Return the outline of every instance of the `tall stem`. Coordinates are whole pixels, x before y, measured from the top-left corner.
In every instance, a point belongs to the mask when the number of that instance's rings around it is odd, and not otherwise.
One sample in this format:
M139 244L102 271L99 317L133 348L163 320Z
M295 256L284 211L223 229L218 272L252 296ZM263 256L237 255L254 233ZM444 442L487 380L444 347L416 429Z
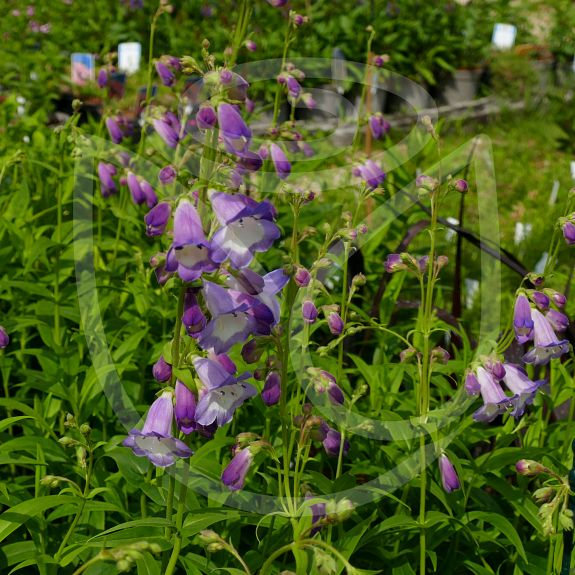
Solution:
M174 540L174 544L170 558L167 566L164 575L172 575L176 567L182 545L182 539L181 532L183 524L183 518L188 486L189 470L189 461L184 461L184 465L176 515L176 532Z

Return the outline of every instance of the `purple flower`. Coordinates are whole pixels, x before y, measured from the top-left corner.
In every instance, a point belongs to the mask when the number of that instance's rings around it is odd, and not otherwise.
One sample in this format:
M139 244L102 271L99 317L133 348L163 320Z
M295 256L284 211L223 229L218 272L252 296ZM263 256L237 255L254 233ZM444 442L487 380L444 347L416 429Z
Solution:
M197 112L196 117L196 123L199 129L204 130L208 130L214 128L217 122L217 118L214 109L210 106L204 106Z
M220 72L220 80L221 84L227 85L230 84L233 78L233 73L229 70L225 69Z
M569 245L575 245L575 223L571 221L567 221L563 224L562 229L565 241Z
M517 341L522 344L532 339L534 323L532 319L531 311L531 307L526 296L522 294L520 294L515 301L513 322Z
M302 315L305 323L311 324L315 322L318 315L318 311L316 307L313 302L309 300L305 300L302 305Z
M251 151L247 150L240 155L236 169L243 171L256 172L262 167L263 161L260 155Z
M111 118L106 118L105 122L107 129L112 140L116 144L120 144L123 138L123 134L121 129L119 125L115 119Z
M244 486L245 480L248 472L253 461L253 455L249 447L247 447L237 452L224 470L221 476L222 481L230 490L234 491L241 490Z
M341 433L328 425L324 423L326 430L325 438L322 443L324 448L326 452L329 456L338 457L341 447ZM349 441L346 439L343 446L343 456L347 455L350 447Z
M97 79L97 83L99 87L99 88L103 88L107 85L108 79L108 74L106 69L105 68L101 68L98 73Z
M401 254L389 254L386 259L384 266L386 272L391 273L407 269L407 265L402 262Z
M243 381L250 375L246 373L237 378L222 366L220 362L205 358L196 357L192 362L199 378L204 386L200 393L200 398L196 408L196 422L205 427L215 422L220 427L232 420L235 410L251 397L257 394L256 388Z
M344 322L340 316L337 312L331 311L327 318L328 328L329 326L330 332L334 335L339 335L343 332L344 326Z
M566 330L569 325L569 321L566 315L558 311L550 309L545 316L551 325L553 329L557 332L561 332Z
M181 125L176 115L168 111L162 118L154 119L152 123L156 131L168 146L175 149L180 139Z
M127 176L127 184L131 194L133 202L138 206L146 201L146 197L141 187L140 182L137 176L133 172L129 172Z
M170 380L172 375L172 366L168 363L167 363L164 358L162 354L157 361L153 366L152 371L154 379L159 382L162 383Z
M182 200L175 211L174 220L173 241L167 255L166 270L170 272L177 272L181 279L188 282L198 279L202 273L214 271L218 267L211 258L209 242L206 240L198 213L190 201Z
M554 290L547 290L547 291L550 295L554 303L559 307L563 307L566 303L566 296L563 294Z
M177 175L175 168L171 165L168 165L160 170L158 177L161 184L166 185L170 184L176 179Z
M143 179L140 179L140 188L144 196L146 204L151 210L158 203L158 199L156 194L153 188L149 182Z
M267 376L265 382L264 387L261 394L262 399L267 406L271 406L277 404L280 398L281 394L281 381L279 373L276 371L271 371Z
M311 275L309 271L305 268L299 265L295 274L294 275L294 280L297 286L301 288L308 286L311 280Z
M216 354L226 352L234 344L246 340L248 336L256 331L256 320L249 312L251 302L247 299L254 296L247 296L240 302L237 294L218 285L204 280L204 286L203 291L206 304L211 315L211 319L199 337L199 344L204 349L213 348Z
M460 488L460 482L454 467L448 457L442 453L439 457L438 461L443 489L448 493L449 493Z
M249 39L245 41L245 46L248 51L253 52L257 51L257 45L253 40L249 40Z
M291 165L286 156L283 150L276 144L272 143L270 147L270 154L277 176L282 180L286 178L290 175L291 171Z
M286 5L288 0L267 0L268 4L269 4L273 7L277 8L282 7Z
M373 59L373 64L377 67L381 67L385 64L386 60L384 56L380 55L376 55Z
M380 114L376 114L369 117L369 127L371 132L374 139L378 140L380 139L389 132L391 126Z
M326 518L326 504L324 503L311 504L310 508L312 512L312 526ZM310 533L311 537L320 531L322 526L316 526L311 529ZM305 494L305 499L312 499L315 497L310 493Z
M505 411L510 404L510 398L507 397L500 385L490 371L481 366L476 369L475 381L468 376L466 382L466 392L473 395L479 391L485 404L472 415L476 421L489 422Z
M196 403L196 399L194 393L183 383L177 379L175 389L175 416L178 427L184 434L188 435L196 429L195 421Z
M539 309L544 310L548 309L550 304L550 300L548 296L542 292L535 291L530 296L532 300L537 306Z
M293 99L297 99L301 92L301 86L295 77L288 75L286 80L286 84L288 91L288 95Z
M117 187L115 182L113 178L116 174L117 170L115 166L111 164L103 162L99 162L98 167L98 175L100 180L101 186L101 192L103 197L106 198L112 194L117 192Z
M184 309L182 317L182 324L184 325L187 335L191 337L197 337L200 332L205 328L207 321L203 312L197 301L194 291L189 291L185 294Z
M454 186L456 191L460 193L466 193L468 190L468 184L466 180L462 179L458 179L457 181L456 179Z
M531 316L534 324L533 331L534 347L524 355L522 359L526 363L537 365L542 365L546 364L552 359L558 358L562 355L569 352L569 344L567 340L559 340L556 335L550 322L538 309L531 309Z
M215 233L212 238L212 259L219 264L229 258L233 266L237 268L243 268L251 262L255 252L266 252L280 236L280 230L274 222L275 210L269 201L258 202L242 194L231 195L221 192L216 192L211 195L210 199L213 210L222 226Z
M252 134L251 131L246 124L235 106L225 103L221 103L218 107L217 112L218 122L221 132L226 150L232 154L239 155L248 149Z
M252 114L254 112L255 108L255 103L253 100L246 98L245 100L246 112L247 110L248 114Z
M163 234L169 221L171 214L171 204L164 202L160 202L145 215L144 219L146 226L146 234L150 237L159 236Z
M369 188L373 190L382 184L386 180L386 175L377 164L371 160L367 160L364 164L359 167L359 175L366 183Z
M327 394L332 404L337 405L343 405L345 399L341 388L337 385L336 378L328 371L316 368L309 368L308 371L312 378L314 389L317 393L322 394L327 392Z
M6 330L3 326L0 326L0 349L4 349L8 346L10 342L10 338Z
M132 429L129 435L122 443L125 447L131 448L135 455L140 457L145 456L157 467L167 467L174 464L177 457L188 458L192 453L191 449L182 441L172 436L172 428L174 416L173 395L172 391L165 391L152 403L142 430Z
M175 77L171 70L161 61L157 61L155 64L156 70L158 74L163 85L169 87L173 86L175 81Z
M545 382L544 380L533 381L529 379L525 370L518 366L505 363L505 375L503 379L507 387L514 395L510 400L513 407L512 416L519 417L525 412L525 406L531 404L535 396L537 391Z

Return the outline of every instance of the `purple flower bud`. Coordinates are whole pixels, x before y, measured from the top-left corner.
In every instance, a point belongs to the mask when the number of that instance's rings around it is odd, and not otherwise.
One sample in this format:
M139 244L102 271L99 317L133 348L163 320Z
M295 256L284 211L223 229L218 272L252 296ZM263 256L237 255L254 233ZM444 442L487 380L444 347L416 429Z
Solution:
M368 124L371 132L374 139L378 140L380 139L389 132L391 126L380 114L376 114L369 117Z
M407 266L403 262L400 254L389 254L386 259L384 266L386 272L391 273L407 269Z
M158 176L159 180L162 185L168 185L172 183L177 177L177 173L175 169L172 165L168 165L161 169Z
M3 326L0 326L0 349L4 349L5 348L9 345L10 341L9 335L8 334L6 330Z
M217 114L218 123L220 128L226 149L230 153L238 154L247 150L251 137L251 131L245 123L235 106L226 103L222 103L218 105Z
M431 350L431 361L442 364L447 364L450 358L449 352L443 348L438 346Z
M144 195L146 204L150 209L154 207L158 203L158 199L156 194L153 188L149 182L143 179L140 182L140 189Z
M311 275L309 271L305 268L301 266L298 266L297 270L294 276L294 280L298 287L302 288L308 286L311 280Z
M561 332L566 330L569 325L569 321L566 315L558 311L552 309L547 312L545 317L549 322L555 331Z
M98 167L98 175L100 180L101 186L101 192L103 197L106 198L112 194L117 192L117 187L113 177L117 173L117 169L114 165L103 162L99 162Z
M168 146L175 149L180 139L180 125L179 121L175 115L167 112L162 119L154 119L152 122L156 131Z
M220 72L220 82L225 85L230 84L233 78L233 73L229 70L225 69Z
M175 416L178 427L184 434L188 435L196 429L195 419L196 403L196 399L194 393L183 383L179 380L177 380L175 388Z
M572 221L568 221L563 224L562 229L565 241L569 245L575 245L575 225Z
M276 144L272 143L270 147L270 153L272 161L274 165L277 176L282 180L286 178L290 175L291 171L291 165L282 149Z
M334 382L330 382L328 385L327 391L331 402L335 405L343 405L345 400L344 394L340 387Z
M531 307L526 296L521 293L516 300L514 308L514 315L513 322L517 341L521 344L525 343L532 338L534 323L531 314Z
M445 491L449 493L460 488L460 482L454 467L448 457L442 453L439 457L439 466L442 484Z
M97 79L97 83L99 87L99 88L103 88L107 85L108 81L108 74L106 69L105 68L101 68L98 73Z
M111 118L107 118L105 122L107 129L112 140L116 144L120 144L123 138L123 133L115 119Z
M373 64L377 67L381 67L389 60L383 55L376 55L373 59Z
M241 490L244 486L245 480L248 472L253 461L253 456L249 447L237 452L226 468L224 470L221 477L222 482L231 490L234 491Z
M138 206L146 201L146 196L142 189L138 178L133 172L129 172L127 176L127 184L131 194L133 202Z
M167 58L168 63L171 68L177 71L180 71L182 67L180 59L178 57L170 56L165 57Z
M262 347L258 345L257 339L251 339L244 344L241 351L241 355L244 360L247 364L251 364L255 363L259 361L264 351Z
M165 361L162 354L154 365L152 369L153 376L155 380L161 383L165 382L171 379L172 373L172 366Z
M149 211L144 218L146 226L146 234L150 237L159 236L163 234L169 221L171 213L171 204L162 201Z
M184 325L187 335L191 337L197 337L203 330L207 324L207 320L193 293L187 293L182 318L182 324Z
M534 476L539 474L545 471L545 467L537 461L531 460L521 459L516 464L516 470L519 474L527 476Z
M341 433L338 431L328 426L327 425L328 430L327 431L326 436L322 443L327 454L333 457L338 457L340 452L341 444ZM350 447L349 441L346 439L343 446L343 455L347 455Z
M462 179L457 179L454 185L455 189L455 190L461 193L466 193L468 190L468 184L466 180Z
M171 70L161 61L157 61L155 65L158 74L163 85L169 87L173 86L175 81L175 77Z
M246 47L248 51L253 52L257 51L257 44L252 40L249 39L245 41L245 47Z
M530 296L532 301L536 304L539 309L543 310L547 310L550 304L550 300L548 296L542 292L534 291Z
M563 307L566 303L566 296L554 290L547 290L547 293L549 293L554 303L559 307Z
M290 75L287 77L286 82L287 87L289 96L294 99L298 98L301 92L301 86L297 80L297 79Z
M296 14L292 14L292 21L295 26L298 27L304 24L306 20L306 18L300 14L294 13Z
M281 394L281 379L279 373L276 371L271 371L267 376L265 382L264 387L261 394L262 399L267 406L271 406L276 404L279 402Z
M481 392L481 387L479 382L474 372L468 372L465 381L465 389L468 395L476 395Z
M203 106L198 112L196 116L196 123L199 129L206 130L214 128L217 122L217 118L214 109L210 106Z
M303 318L305 323L313 324L316 320L318 315L318 311L316 307L312 301L307 300L302 303L302 312Z
M343 331L344 327L344 323L340 315L336 312L330 312L327 318L328 325L330 332L334 335L340 335Z

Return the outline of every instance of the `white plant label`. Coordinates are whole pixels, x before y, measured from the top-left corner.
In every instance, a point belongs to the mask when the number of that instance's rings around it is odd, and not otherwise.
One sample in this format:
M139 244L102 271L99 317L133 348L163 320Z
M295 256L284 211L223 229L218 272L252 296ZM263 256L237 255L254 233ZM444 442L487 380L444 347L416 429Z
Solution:
M514 46L517 33L517 29L515 25L501 23L497 23L494 27L492 38L492 43L496 48L504 50L512 48Z
M135 73L139 70L140 66L142 46L139 42L126 42L118 45L118 69L122 72L124 72L129 75Z
M575 180L575 161L571 161L570 164L571 177Z

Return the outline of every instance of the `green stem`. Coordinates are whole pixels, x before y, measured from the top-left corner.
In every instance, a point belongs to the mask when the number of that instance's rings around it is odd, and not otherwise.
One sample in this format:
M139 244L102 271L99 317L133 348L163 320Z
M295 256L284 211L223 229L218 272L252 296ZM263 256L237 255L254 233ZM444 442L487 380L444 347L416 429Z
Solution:
M375 31L372 30L368 38L366 52L366 66L363 81L362 93L361 93L358 111L356 131L353 142L352 148L356 148L358 146L361 135L361 124L363 120L364 109L367 92L367 80L370 69L370 56L372 43L375 36Z
M169 479L168 492L166 502L166 520L171 523L173 515L173 503L175 487L175 476L171 473ZM171 537L172 530L169 524L165 529L165 538L168 539Z
M177 510L176 515L176 532L173 549L164 575L172 575L176 567L182 545L182 539L181 532L183 524L183 518L188 486L189 470L189 461L184 461L184 466L181 483Z
M85 571L92 565L99 561L103 560L102 555L98 554L83 565L78 568L72 575L80 575Z
M140 496L141 517L146 519L147 515L147 498L146 494L143 490ZM145 483L148 484L150 483L152 477L154 466L150 465L146 475Z
M282 86L281 84L278 84L276 91L275 99L274 103L273 122L273 126L277 127L278 123L280 107L281 100ZM291 22L288 22L286 29L281 65L280 74L284 71L286 61L290 38Z

